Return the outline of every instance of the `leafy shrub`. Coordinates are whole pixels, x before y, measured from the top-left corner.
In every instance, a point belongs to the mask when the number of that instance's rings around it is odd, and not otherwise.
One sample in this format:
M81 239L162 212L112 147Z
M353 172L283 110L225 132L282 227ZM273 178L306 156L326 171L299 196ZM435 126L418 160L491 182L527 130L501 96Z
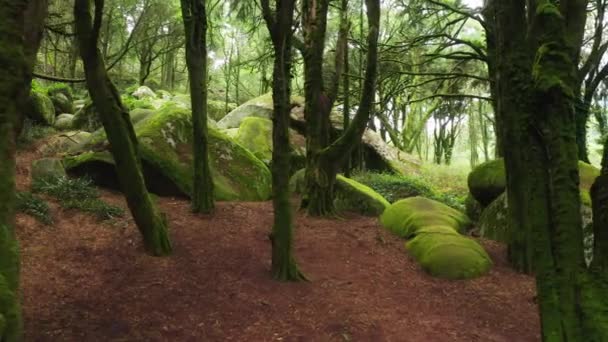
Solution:
M52 224L52 218L50 213L50 209L48 205L44 200L30 192L20 192L20 191L16 193L16 207L18 211L29 215L35 218L39 221L47 225Z
M33 191L44 193L57 198L61 206L67 209L76 209L93 214L100 220L110 219L124 216L124 211L122 208L110 205L99 198L99 193L93 185L92 179L84 178L75 178L59 177L54 179L45 179L35 180L32 185Z
M438 201L460 211L464 211L464 200L465 198L453 193L443 193L437 190L422 178L411 176L402 176L393 174L366 172L354 174L353 179L370 187L383 196L387 200L392 203L404 198L419 196L424 197Z

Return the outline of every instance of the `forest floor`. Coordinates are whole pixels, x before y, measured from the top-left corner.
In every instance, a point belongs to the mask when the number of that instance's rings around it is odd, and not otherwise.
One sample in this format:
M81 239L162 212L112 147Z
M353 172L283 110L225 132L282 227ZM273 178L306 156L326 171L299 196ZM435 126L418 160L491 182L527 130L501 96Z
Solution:
M376 219L349 214L340 219L311 218L301 213L296 218L296 255L301 268L312 281L303 283L279 283L270 278L270 246L268 235L272 222L272 206L270 202L247 203L221 202L212 216L192 215L187 200L162 198L158 201L169 219L174 252L170 258L154 258L144 254L138 233L130 217L103 223L82 212L62 209L50 200L55 224L46 226L23 214L17 216L17 234L21 245L22 267L22 290L26 341L536 341L541 339L533 278L515 273L507 266L504 246L481 240L496 264L489 274L476 280L448 281L430 277L407 255L402 241L381 228ZM29 165L39 154L34 149L18 153L18 188L25 191L29 186ZM120 193L103 191L104 200L127 208Z

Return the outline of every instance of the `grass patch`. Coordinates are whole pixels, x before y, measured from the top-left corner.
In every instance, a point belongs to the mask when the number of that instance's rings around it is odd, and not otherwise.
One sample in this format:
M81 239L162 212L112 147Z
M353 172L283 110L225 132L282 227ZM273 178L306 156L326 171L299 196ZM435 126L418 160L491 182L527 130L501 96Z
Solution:
M364 172L353 175L353 179L368 186L380 194L387 200L392 203L405 198L419 196L435 200L460 211L465 211L464 201L466 197L466 191L462 193L444 192L435 188L424 177L416 176L402 176L393 174L383 173Z
M124 209L109 204L100 199L98 190L93 185L92 179L84 178L76 178L58 177L60 178L35 180L32 186L33 191L47 194L57 199L62 207L66 209L76 209L93 214L100 220L107 220L124 216Z
M52 224L53 221L50 213L50 209L47 203L41 198L35 195L30 192L24 192L18 191L16 194L16 209L20 212L29 215L33 217L42 223L48 225Z

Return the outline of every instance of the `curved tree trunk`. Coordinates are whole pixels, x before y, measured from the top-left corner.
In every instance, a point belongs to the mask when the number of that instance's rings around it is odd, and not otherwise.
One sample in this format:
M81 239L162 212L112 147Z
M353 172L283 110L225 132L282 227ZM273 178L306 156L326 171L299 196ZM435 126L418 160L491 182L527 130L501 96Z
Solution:
M192 108L194 166L194 188L192 200L192 207L194 212L209 213L214 210L214 186L209 165L208 144L207 97L207 58L206 41L207 21L205 7L205 0L182 0L181 5L186 37L186 58L190 83L190 88Z
M103 60L97 45L103 10L103 0L95 0L95 18L91 18L90 0L75 0L74 13L81 56L84 63L85 73L88 88L94 104L98 111L110 144L110 148L114 159L119 181L134 219L143 237L144 245L148 253L157 256L163 256L171 253L171 245L167 231L167 223L165 217L158 212L147 191L141 169L138 153L138 148L134 130L128 113L122 104L118 92L107 75Z

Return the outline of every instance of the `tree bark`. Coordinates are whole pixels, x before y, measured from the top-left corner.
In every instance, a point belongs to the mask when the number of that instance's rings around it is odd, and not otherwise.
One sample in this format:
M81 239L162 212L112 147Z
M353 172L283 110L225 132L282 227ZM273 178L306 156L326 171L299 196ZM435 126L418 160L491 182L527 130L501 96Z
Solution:
M0 4L0 58L3 64L0 70L0 340L11 342L22 340L22 323L19 296L19 260L18 245L14 234L15 204L15 151L17 128L21 121L23 105L29 93L28 78L31 72L26 43L24 39L24 15L28 1L2 0Z
M270 238L272 245L272 274L275 279L283 281L299 281L307 278L300 272L293 254L293 220L290 202L289 180L290 160L289 125L290 121L292 49L292 29L295 0L276 0L276 15L273 16L268 0L261 0L266 23L272 39L275 55L273 74L273 136L272 169L274 222Z
M76 0L74 8L74 16L76 20L77 35L79 42L80 52L84 65L88 89L94 104L98 111L110 144L110 149L114 159L116 169L121 187L126 197L128 205L138 228L143 237L143 241L147 252L155 256L163 256L171 253L171 245L167 231L167 223L165 217L157 211L147 191L141 170L136 137L128 112L121 103L120 96L108 76L97 44L104 2L103 0L95 0L95 16L93 21L89 0Z
M214 187L209 164L209 150L207 111L207 59L206 40L207 22L205 6L205 0L182 0L181 5L186 37L186 58L190 82L190 88L192 107L194 166L194 190L192 200L192 207L194 212L209 213L214 210Z

